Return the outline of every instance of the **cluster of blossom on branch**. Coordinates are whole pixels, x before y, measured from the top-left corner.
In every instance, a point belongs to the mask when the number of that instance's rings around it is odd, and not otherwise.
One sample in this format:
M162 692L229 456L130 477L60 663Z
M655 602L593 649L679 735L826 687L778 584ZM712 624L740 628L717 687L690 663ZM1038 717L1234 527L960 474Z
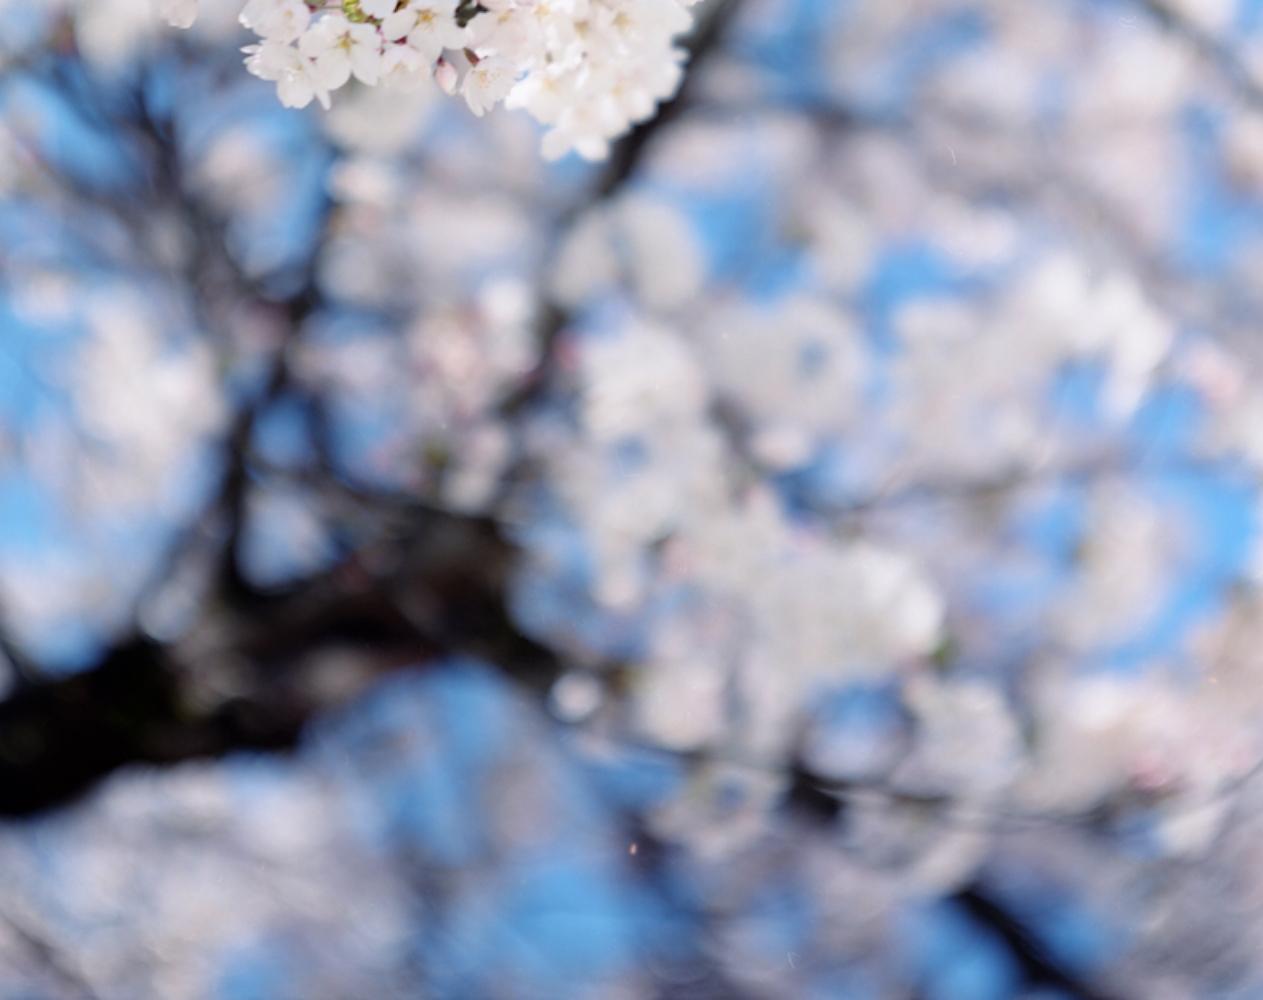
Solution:
M501 102L527 111L548 129L542 145L544 156L556 159L572 150L589 159L603 159L612 140L653 115L659 103L673 95L680 83L684 53L674 42L692 26L689 9L696 0L307 0L248 0L241 12L240 22L259 36L258 43L246 47L247 67L257 76L276 83L280 100L287 106L303 107L315 100L329 108L332 93L354 79L369 86L415 87L431 76L447 93L460 93L475 114L481 115ZM163 0L164 14L171 23L186 28L196 20L199 0Z

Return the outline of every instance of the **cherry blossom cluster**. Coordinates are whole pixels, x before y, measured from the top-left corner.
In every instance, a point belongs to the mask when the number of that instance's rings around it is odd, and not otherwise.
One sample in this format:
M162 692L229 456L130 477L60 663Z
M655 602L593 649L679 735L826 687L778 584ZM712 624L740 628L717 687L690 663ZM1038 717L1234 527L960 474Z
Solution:
M260 38L245 49L248 70L275 85L283 105L302 108L315 100L329 108L332 93L353 80L369 86L415 87L431 76L445 91L462 95L472 111L480 116L500 103L525 110L548 129L542 142L543 155L552 160L572 151L592 160L606 156L610 141L653 114L659 103L672 95L680 84L684 54L674 41L692 26L689 8L699 0L301 0L248 0L239 21ZM163 0L163 13L174 26L189 27L197 17L199 0Z

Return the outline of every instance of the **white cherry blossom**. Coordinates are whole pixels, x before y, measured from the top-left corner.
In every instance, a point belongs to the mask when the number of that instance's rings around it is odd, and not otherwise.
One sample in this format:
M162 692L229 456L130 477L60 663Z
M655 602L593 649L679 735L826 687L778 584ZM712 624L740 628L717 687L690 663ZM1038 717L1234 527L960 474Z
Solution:
M612 141L653 115L660 102L671 98L681 83L684 54L675 41L691 28L693 0L486 0L478 5L450 0L353 0L347 4L325 0L247 0L240 13L240 23L260 36L260 43L245 48L248 71L277 85L278 97L285 106L304 107L314 99L328 109L332 93L354 80L371 87L382 83L408 90L430 74L447 93L459 93L473 113L479 117L501 104L525 110L547 129L540 146L544 157L555 160L573 151L588 159L604 159ZM163 0L160 11L170 24L187 29L198 17L198 0Z

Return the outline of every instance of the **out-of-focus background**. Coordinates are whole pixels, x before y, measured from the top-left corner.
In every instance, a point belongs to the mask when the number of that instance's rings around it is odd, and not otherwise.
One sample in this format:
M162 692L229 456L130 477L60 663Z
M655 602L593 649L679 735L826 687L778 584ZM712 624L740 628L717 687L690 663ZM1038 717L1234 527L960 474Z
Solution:
M346 88L331 112L287 110L241 67L234 3L209 3L192 33L172 32L139 0L2 0L0 41L0 998L227 1000L769 998L1255 998L1263 996L1263 555L1258 546L1263 419L1263 2L1228 0L707 0L684 93L601 164L541 162L534 125L507 111L479 120L442 95Z

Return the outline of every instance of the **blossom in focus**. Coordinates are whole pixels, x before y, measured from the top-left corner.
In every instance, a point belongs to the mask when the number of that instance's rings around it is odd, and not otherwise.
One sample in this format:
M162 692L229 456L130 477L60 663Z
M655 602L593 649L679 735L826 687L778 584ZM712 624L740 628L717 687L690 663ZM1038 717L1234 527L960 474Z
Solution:
M698 0L562 0L544 5L530 0L495 0L473 5L450 0L399 3L395 0L305 3L300 0L249 0L240 11L239 22L256 33L261 41L245 48L248 71L277 85L279 101L289 107L304 107L314 100L329 108L330 94L355 79L369 87L385 83L406 90L430 76L447 92L460 94L478 117L500 104L525 110L548 129L540 145L545 158L557 159L573 151L590 160L606 157L610 142L653 115L660 102L669 99L680 86L684 53L674 42L693 25L689 9ZM160 11L171 25L188 29L198 17L198 0L163 0Z

